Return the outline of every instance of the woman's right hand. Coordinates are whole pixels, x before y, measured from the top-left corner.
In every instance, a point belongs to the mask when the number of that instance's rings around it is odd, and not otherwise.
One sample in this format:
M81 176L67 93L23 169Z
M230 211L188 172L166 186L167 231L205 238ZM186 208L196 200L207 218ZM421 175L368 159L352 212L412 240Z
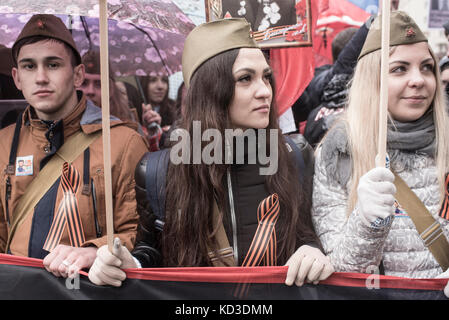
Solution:
M97 251L97 256L88 274L90 281L97 285L109 285L117 287L120 287L122 283L126 278L126 273L120 269L137 268L136 262L131 254L125 246L122 246L119 238L115 238L112 253L109 250L107 245L100 247Z
M358 197L357 206L360 216L365 225L370 226L378 219L385 219L389 216L394 214L394 208L396 188L394 184L394 175L390 170L382 167L378 167L369 171L360 178L357 190Z
M291 286L294 282L297 286L301 286L306 282L316 284L323 280L327 279L334 271L334 269L329 258L322 253L319 249L308 245L304 245L299 248L296 251L288 260L286 264L288 267L285 283L286 285Z
M143 117L143 123L147 126L154 122L155 122L160 125L162 121L162 119L159 113L153 110L151 104L146 104L148 105L142 104L143 112L142 119Z

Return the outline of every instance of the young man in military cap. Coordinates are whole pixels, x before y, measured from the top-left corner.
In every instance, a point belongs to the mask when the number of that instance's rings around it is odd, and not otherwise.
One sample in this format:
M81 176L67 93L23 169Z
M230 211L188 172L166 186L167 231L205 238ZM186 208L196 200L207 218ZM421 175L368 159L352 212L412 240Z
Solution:
M15 255L26 256L44 259L44 267L56 276L66 277L92 265L98 247L106 243L105 195L103 161L103 149L101 135L101 110L86 99L82 92L76 90L84 80L85 71L71 34L60 19L52 15L34 15L25 26L13 46L12 51L15 64L12 73L16 86L21 90L29 105L16 124L8 127L0 132L0 166L7 169L2 170L2 182L0 186L0 250ZM125 246L133 248L138 221L134 187L134 171L139 158L148 150L142 137L119 120L111 122L111 151L114 230ZM19 160L27 164L26 174L17 171Z

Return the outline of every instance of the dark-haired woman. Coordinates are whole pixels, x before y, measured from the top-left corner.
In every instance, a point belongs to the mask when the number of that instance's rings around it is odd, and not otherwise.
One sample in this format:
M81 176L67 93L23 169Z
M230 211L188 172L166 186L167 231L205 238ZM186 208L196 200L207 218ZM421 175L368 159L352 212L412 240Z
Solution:
M136 169L141 222L136 245L132 254L117 242L112 254L106 247L101 248L94 265L90 270L89 277L94 283L120 286L126 274L119 268L168 266L173 267L228 266L289 265L285 284L299 286L306 282L316 283L328 277L333 271L330 261L320 250L310 217L310 187L313 164L309 153L311 149L301 145L305 166L297 166L297 158L291 145L287 145L278 125L277 113L274 105L272 72L261 50L250 36L248 23L242 19L227 19L204 24L193 30L186 41L183 54L183 76L187 88L186 111L178 128L190 138L178 142L189 151L188 161L193 159L193 164L173 164L177 153L174 145L170 155L172 162L168 164L163 232L156 231L155 219L162 220L154 214L140 187L145 187L145 163ZM229 128L257 132L257 139L253 147L250 138L244 146L243 162L238 161L238 154L233 158L206 164L204 141L198 146L203 149L201 162L195 162L197 143L195 136L199 125L201 138L213 132L219 132L223 138ZM266 176L264 169L268 169L260 157L260 150L270 150L270 157L276 153L275 168ZM256 237L263 226L270 230L266 242ZM214 156L230 146L225 144L214 150ZM270 132L265 142L260 132ZM213 140L219 145L224 139ZM230 141L237 147L236 138ZM261 258L253 260L253 254ZM143 162L148 161L148 157L144 157Z
M169 84L168 77L158 75L156 76L147 76L142 78L141 82L145 97L148 104L142 106L143 111L142 114L143 131L150 145L150 151L155 151L159 150L160 141L163 133L168 131L176 119L175 102L168 97L169 89Z
M160 124L162 127L169 126L176 120L176 115L174 109L174 101L168 97L169 89L169 84L167 76L146 76L148 77L143 77L141 81L147 103L151 105L151 109L159 114L161 118L161 122ZM146 122L145 112L148 107L143 111L143 120L145 124Z

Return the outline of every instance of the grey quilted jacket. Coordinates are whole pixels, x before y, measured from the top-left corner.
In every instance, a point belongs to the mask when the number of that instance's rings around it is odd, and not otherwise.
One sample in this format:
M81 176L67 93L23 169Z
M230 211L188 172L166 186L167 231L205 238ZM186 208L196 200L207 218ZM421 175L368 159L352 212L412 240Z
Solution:
M386 275L413 278L434 278L443 271L429 250L424 245L412 221L405 211L397 212L391 222L382 228L376 229L363 224L356 208L348 217L347 210L348 189L329 174L321 155L321 147L316 153L315 172L313 190L313 207L312 211L314 226L326 253L330 257L336 271L371 273L379 266L382 261ZM437 179L435 161L426 155L413 153L404 153L400 156L411 166L406 167L400 163L392 163L391 167L407 184L414 191L430 212L441 224L446 238L449 238L449 221L438 216L439 193Z

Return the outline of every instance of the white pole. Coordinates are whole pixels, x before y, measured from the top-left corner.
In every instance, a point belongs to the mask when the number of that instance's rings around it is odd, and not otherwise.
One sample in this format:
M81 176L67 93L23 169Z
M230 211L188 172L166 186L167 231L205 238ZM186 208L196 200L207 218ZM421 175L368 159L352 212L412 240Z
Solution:
M379 121L378 149L378 153L376 159L376 166L385 167L386 163L386 154L387 132L388 97L388 75L390 34L390 4L391 0L382 0L382 24L381 63L380 92Z
M112 187L111 168L111 159L110 126L109 85L108 37L107 0L99 0L99 7L100 11L99 15L100 39L101 92L102 108L102 128L104 167L105 189L106 228L107 230L107 243L109 249L112 253L114 232L113 215Z

